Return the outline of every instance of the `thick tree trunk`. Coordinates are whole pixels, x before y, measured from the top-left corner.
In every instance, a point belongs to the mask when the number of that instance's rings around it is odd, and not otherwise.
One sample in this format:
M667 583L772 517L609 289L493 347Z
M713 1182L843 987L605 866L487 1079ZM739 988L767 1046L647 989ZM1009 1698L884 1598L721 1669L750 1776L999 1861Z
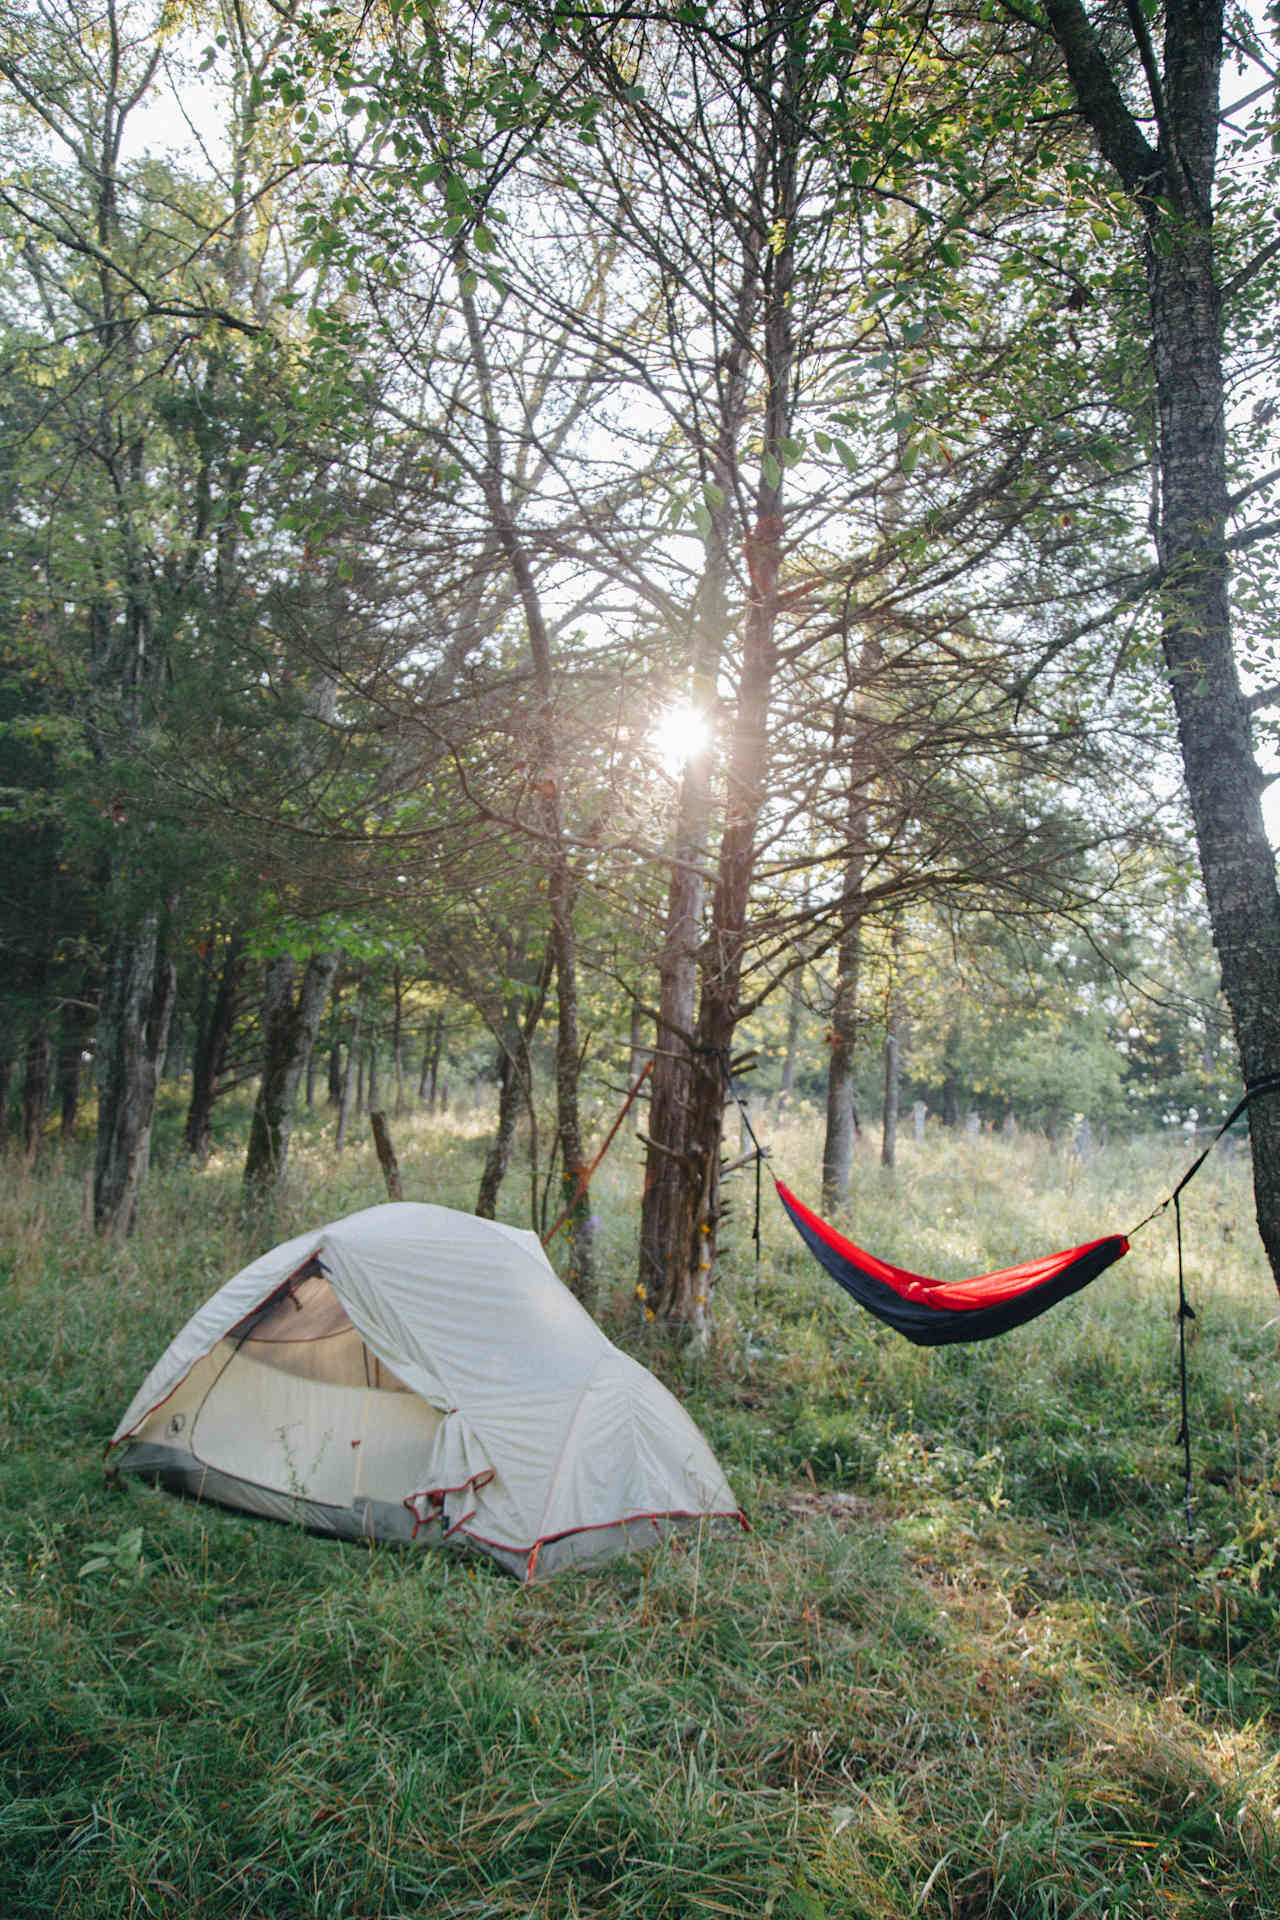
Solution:
M658 960L659 990L639 1242L639 1281L651 1310L675 1321L694 1319L704 1276L701 1245L691 1267L689 1249L694 1241L709 1238L697 1232L710 1157L717 1156L723 1097L720 1070L691 1053L697 1016L699 964L712 836L712 756L706 751L690 754L682 770L663 945ZM722 360L719 421L711 465L718 504L712 506L695 612L691 662L691 708L710 719L716 708L716 685L729 632L729 595L735 547L733 501L755 344L766 230L757 204L744 226L742 260L733 321ZM764 127L757 130L754 188L758 202L763 197L771 153ZM707 1150L705 1128L714 1128L713 1146Z
M1212 227L1224 22L1222 0L1166 0L1162 73L1140 9L1128 15L1149 90L1157 146L1134 116L1080 0L1046 0L1046 15L1063 54L1080 110L1142 217L1158 421L1159 507L1156 545L1161 569L1162 643L1213 933L1246 1085L1280 1070L1280 893L1261 811L1262 782L1232 646L1225 538L1229 519L1220 297ZM1261 1235L1280 1288L1280 1098L1256 1101L1250 1112L1256 1208Z
M164 1060L177 983L176 971L166 952L159 911L154 909L135 925L117 930L111 943L98 1022L97 1061L99 1103L93 1197L94 1222L98 1230L129 1234L135 1226L140 1193L147 1173L156 1090Z
M1275 862L1260 808L1263 783L1253 746L1248 706L1240 686L1231 641L1227 565L1223 545L1228 520L1218 302L1208 234L1169 257L1152 250L1150 278L1161 437L1162 512L1157 545L1165 579L1162 641L1212 928L1246 1086L1280 1069L1280 907ZM1250 1112L1255 1202L1260 1233L1280 1288L1280 1097L1256 1101Z
M198 1011L192 1063L192 1089L184 1130L184 1150L202 1160L208 1152L211 1136L211 1119L220 1077L225 1070L227 1051L236 1014L243 973L243 935L236 929L224 941L216 991L208 996L206 982Z
M300 1082L318 1031L338 963L336 953L311 955L295 994L296 966L292 957L284 954L267 966L262 1013L263 1053L262 1073L252 1121L242 1186L247 1204L254 1207L270 1199L284 1183Z

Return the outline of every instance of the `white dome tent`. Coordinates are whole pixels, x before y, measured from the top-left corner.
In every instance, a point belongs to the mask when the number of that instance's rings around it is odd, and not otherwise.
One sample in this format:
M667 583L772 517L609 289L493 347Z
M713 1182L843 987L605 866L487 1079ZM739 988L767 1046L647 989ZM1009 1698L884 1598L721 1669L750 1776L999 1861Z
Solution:
M443 1207L401 1201L375 1207L291 1239L243 1269L199 1309L153 1367L116 1429L117 1467L170 1488L344 1537L462 1543L487 1553L525 1581L653 1541L673 1526L743 1517L707 1442L681 1406L647 1370L613 1346L554 1273L535 1235Z

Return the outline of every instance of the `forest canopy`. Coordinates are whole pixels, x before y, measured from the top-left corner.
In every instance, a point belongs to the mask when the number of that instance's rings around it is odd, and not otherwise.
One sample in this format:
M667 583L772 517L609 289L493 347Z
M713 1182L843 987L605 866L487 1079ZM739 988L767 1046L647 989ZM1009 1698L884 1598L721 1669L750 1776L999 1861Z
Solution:
M571 7L71 5L6 6L0 94L7 157L0 183L0 789L3 1103L27 1161L74 1128L91 1071L96 1224L127 1233L143 1192L161 1076L184 1086L186 1153L205 1153L227 1091L255 1087L243 1185L250 1210L280 1191L299 1102L331 1098L340 1146L355 1106L441 1100L448 1080L492 1083L497 1111L476 1210L493 1214L523 1120L535 1226L569 1208L568 1276L590 1304L599 1280L587 1168L595 1133L649 1061L638 1285L658 1318L696 1326L712 1308L730 1083L826 1109L821 1192L847 1202L859 1117L878 1117L889 1158L900 1101L941 1121L1074 1132L1205 1123L1280 1064L1280 903L1261 804L1273 745L1278 221L1274 18L1168 0L1162 15L1081 5L696 4L614 16ZM1252 1113L1258 1223L1280 1269L1280 1110Z

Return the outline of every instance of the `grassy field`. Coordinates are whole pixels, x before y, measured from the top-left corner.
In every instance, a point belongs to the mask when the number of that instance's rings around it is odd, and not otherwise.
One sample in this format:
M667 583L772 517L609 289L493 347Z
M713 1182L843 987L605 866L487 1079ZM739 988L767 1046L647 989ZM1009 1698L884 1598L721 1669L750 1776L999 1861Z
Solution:
M633 1297L636 1148L620 1143L599 1184L610 1333L663 1375L703 1425L753 1523L750 1534L680 1544L525 1592L488 1564L443 1554L363 1550L102 1479L101 1448L147 1366L188 1311L266 1241L383 1197L371 1150L349 1151L335 1171L326 1141L303 1132L289 1209L254 1237L239 1226L236 1153L196 1170L170 1167L163 1142L135 1241L99 1245L84 1224L84 1147L30 1179L9 1164L0 1201L0 1276L6 1368L0 1387L0 1917L266 1917L778 1915L779 1920L1045 1920L1280 1915L1280 1389L1275 1292L1255 1240L1245 1160L1215 1156L1187 1195L1197 1533L1184 1545L1171 1224L1148 1226L1131 1256L1075 1301L990 1346L922 1352L862 1316L814 1266L770 1201L759 1276L752 1269L747 1176L740 1185L710 1345L680 1354L658 1342ZM867 1153L848 1230L895 1262L954 1277L1132 1225L1165 1193L1189 1157L1180 1141L1112 1146L1084 1166L1040 1142L930 1137L886 1177ZM406 1195L469 1205L484 1145L480 1120L398 1126ZM818 1126L805 1114L765 1123L782 1176L817 1202ZM526 1198L517 1173L506 1196L517 1221Z

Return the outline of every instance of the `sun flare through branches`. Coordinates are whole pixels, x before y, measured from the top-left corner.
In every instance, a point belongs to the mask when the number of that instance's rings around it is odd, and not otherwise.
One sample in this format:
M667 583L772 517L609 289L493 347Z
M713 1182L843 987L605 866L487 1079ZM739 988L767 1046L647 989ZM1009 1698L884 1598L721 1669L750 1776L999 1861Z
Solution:
M682 702L664 711L656 721L651 734L653 748L665 771L673 777L678 775L687 763L705 753L711 744L711 728L707 716L687 702Z

